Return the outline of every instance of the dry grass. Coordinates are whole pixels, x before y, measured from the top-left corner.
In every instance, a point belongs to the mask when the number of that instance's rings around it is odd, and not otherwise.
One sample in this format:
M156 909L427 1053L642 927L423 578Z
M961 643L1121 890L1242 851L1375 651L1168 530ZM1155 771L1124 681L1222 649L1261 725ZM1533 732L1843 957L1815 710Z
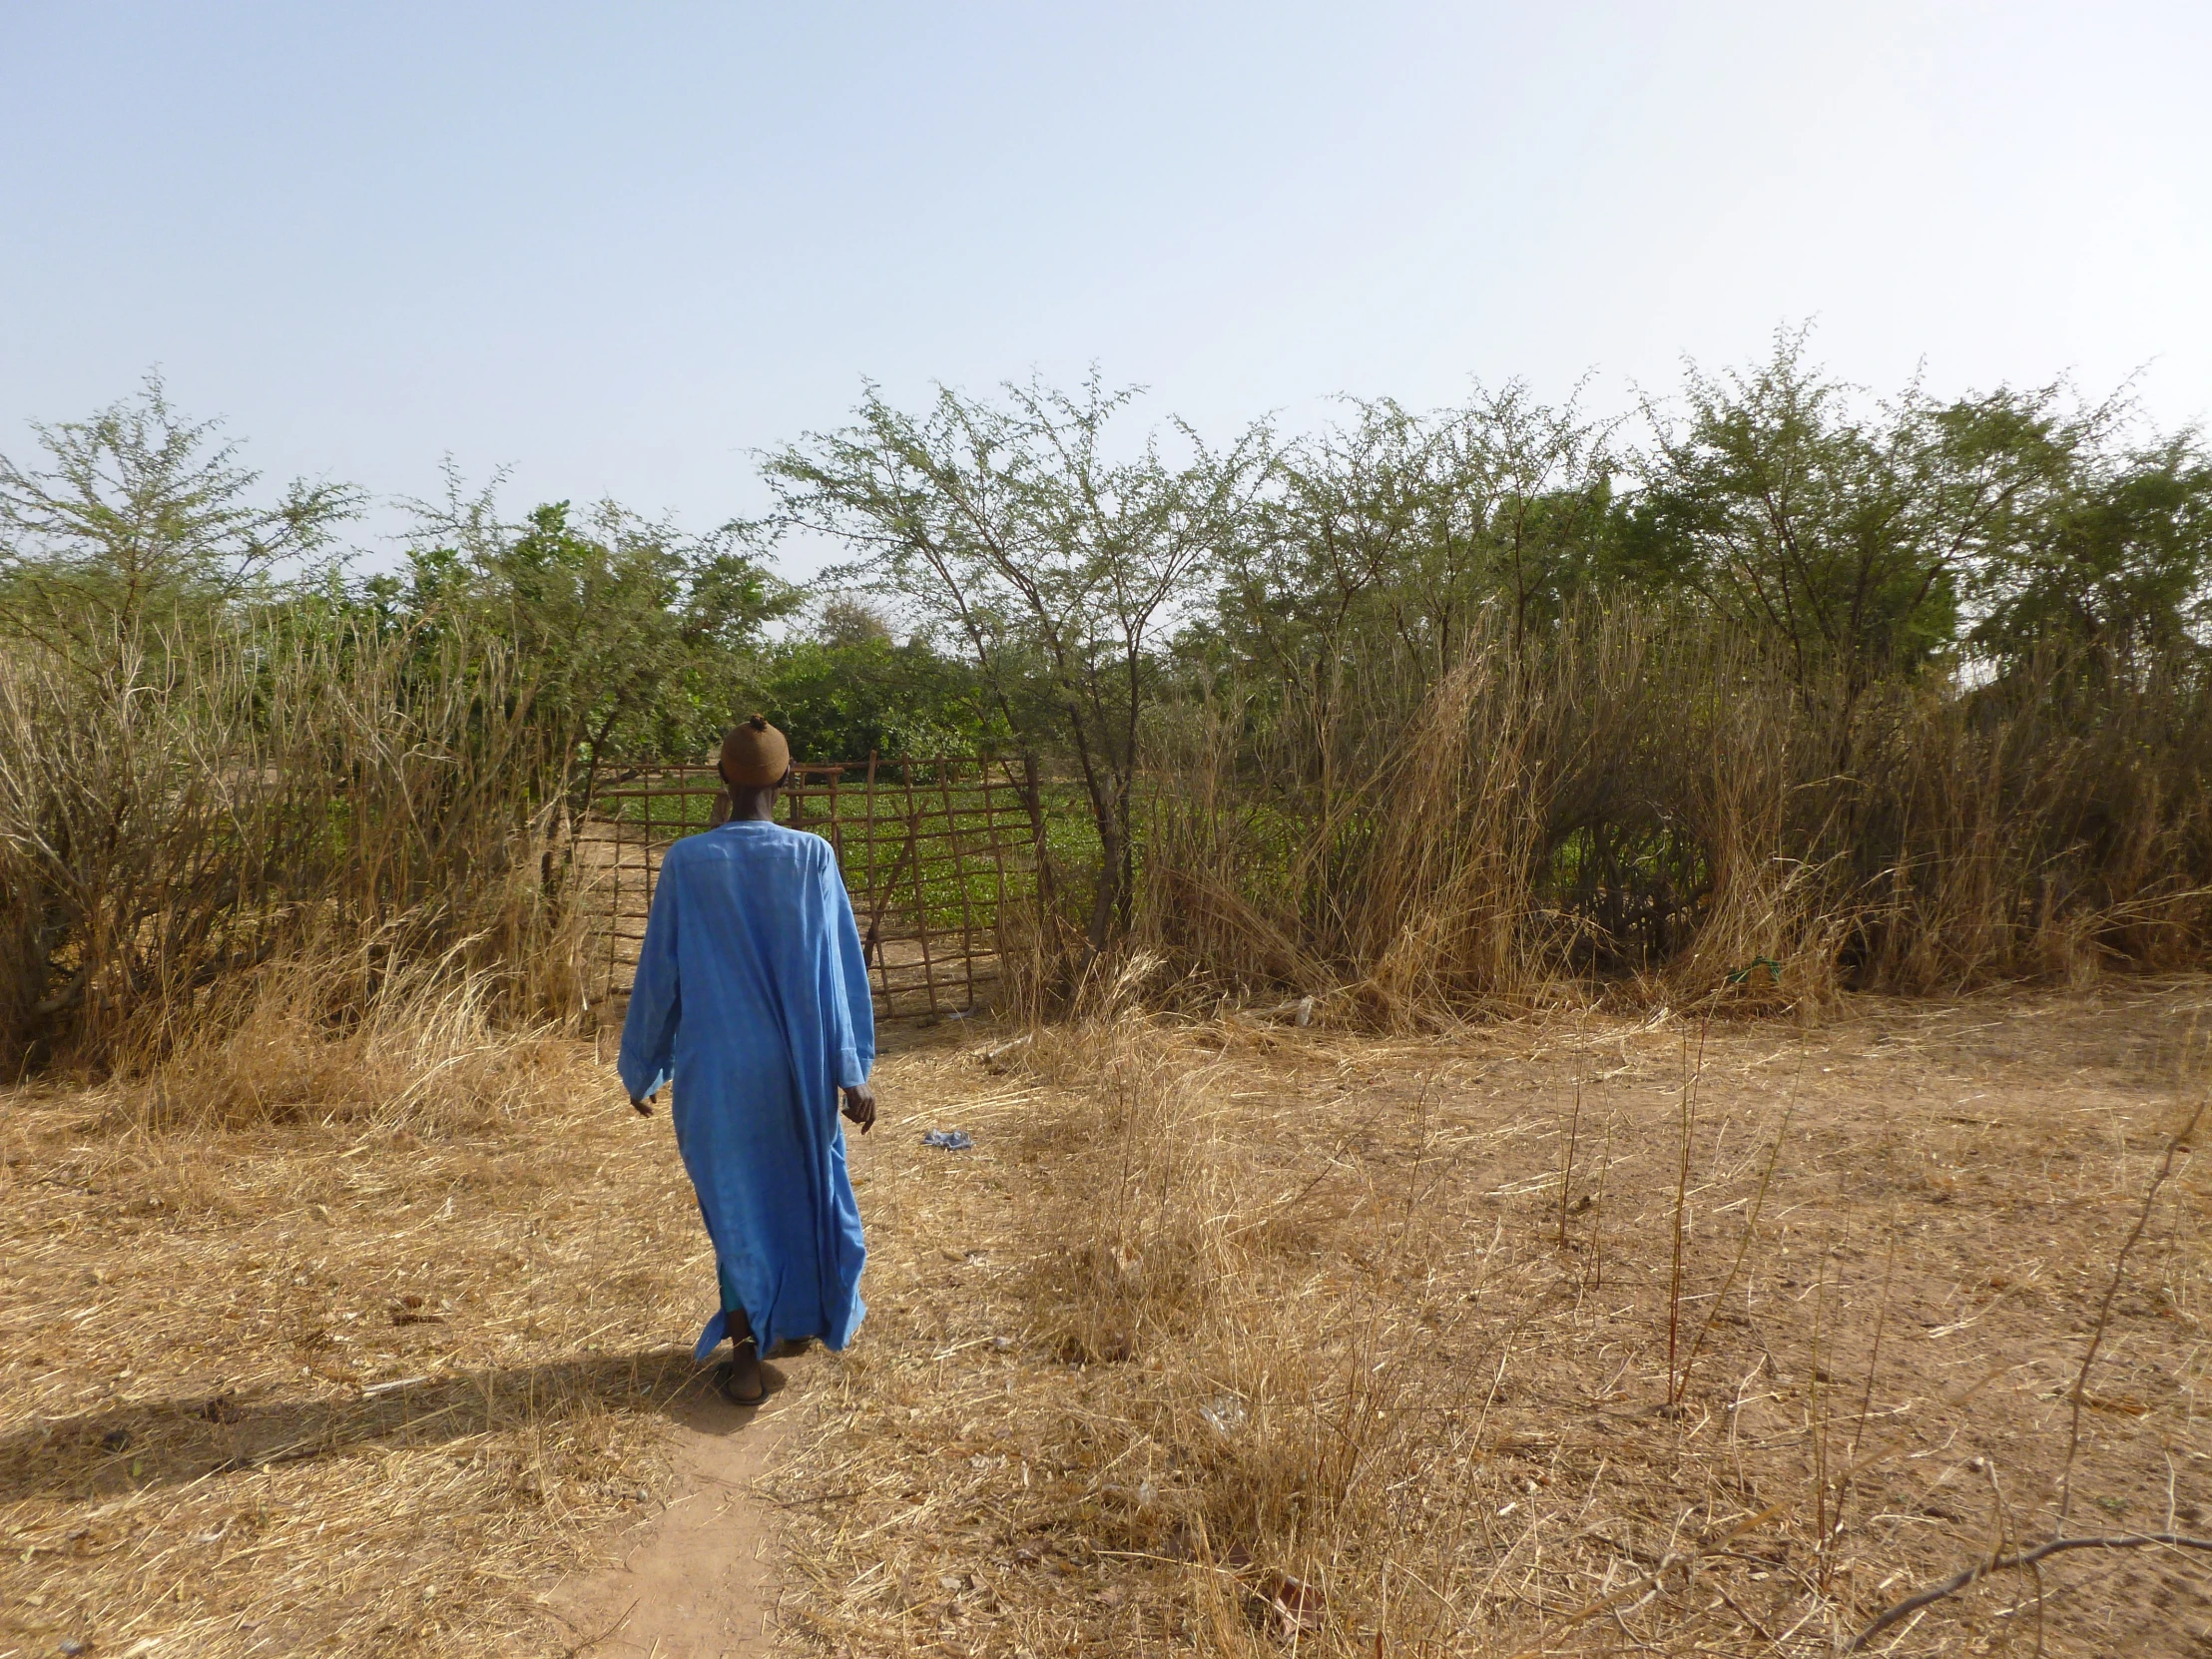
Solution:
M435 963L386 977L379 991L347 1018L332 1019L348 998L329 989L353 977L360 964L354 959L284 961L249 981L234 1013L208 1020L165 1057L106 1091L119 1124L162 1130L240 1130L263 1124L306 1121L483 1133L533 1113L574 1079L575 1044L556 1026L499 1019L499 990L490 975Z
M1618 606L1575 613L1539 643L1518 645L1501 617L1474 629L1448 664L1377 639L1346 668L1300 660L1272 687L1213 687L1202 701L1161 711L1151 742L1165 784L1150 801L1138 942L1166 960L1162 999L1186 1010L1287 994L1340 994L1373 1029L1401 1032L1583 1000L1598 983L1622 1006L1684 1005L1758 961L1773 962L1775 1000L1813 1008L1850 989L1944 995L2022 977L2079 981L2118 961L2161 972L2202 967L2212 938L2212 680L2188 665L2039 664L1971 690L1934 676L1849 695L1843 683L1799 682L1752 644L1704 622Z
M769 1489L794 1546L783 1623L797 1648L830 1653L1128 1654L1824 1653L1909 1589L2048 1531L2061 1483L2073 1377L2176 1113L2204 981L1941 1004L1855 1001L1825 1026L1731 1018L1700 1037L1695 1019L1574 1011L1389 1041L1253 1020L1048 1027L1023 1043L954 1025L883 1061L884 1123L852 1152L872 1249L869 1322L854 1349L802 1383L810 1423ZM218 1055L182 1056L208 1109L188 1132L123 1088L20 1090L6 1102L0 1351L0 1652L292 1653L560 1652L577 1643L540 1598L659 1484L662 1413L700 1378L681 1349L713 1295L707 1251L665 1124L635 1119L588 1047L533 1039L452 1092L379 1112L424 1076L394 1033L278 1110L240 1110ZM2088 1381L2072 1488L2076 1529L2212 1525L2203 1406L2207 1186L2186 1162L2153 1204ZM2162 1552L2082 1553L1996 1577L1890 1633L1902 1652L2197 1653L2212 1627L2203 1567ZM970 1129L975 1152L923 1150L928 1126Z
M1396 1042L1247 1022L1048 1031L1020 1048L921 1054L886 1070L896 1120L855 1156L875 1252L867 1336L822 1386L819 1435L784 1466L774 1494L794 1518L798 1573L787 1621L804 1645L837 1654L1475 1654L1630 1651L1825 1654L1914 1587L2049 1531L2065 1457L2069 1394L2117 1255L2190 1088L2183 1070L2208 988L2199 980L2075 999L2003 997L1940 1005L1858 1002L1824 1027L1746 1021L1698 1022L1574 1012ZM2188 1168L2161 1190L2086 1382L2074 1530L2212 1526L2204 1359L2207 1186ZM1994 1578L1884 1635L1900 1652L2197 1653L2212 1636L2206 1568L2171 1551L2082 1552ZM979 1149L947 1156L914 1144L927 1124L971 1129Z
M57 1062L90 1073L137 1068L204 1039L258 1000L268 971L313 976L318 1015L351 1017L372 1008L393 980L465 969L510 1018L567 1017L583 1009L581 889L569 860L567 753L533 717L539 690L519 668L513 643L453 625L428 638L356 628L295 630L278 618L121 636L89 660L11 639L0 655L0 1078L37 1074Z
M378 1030L320 1049L268 1008L214 1051L183 1056L149 1088L19 1089L5 1101L0 1372L0 1653L51 1654L65 1637L107 1654L558 1652L573 1639L538 1604L555 1575L589 1556L597 1527L643 1502L660 1479L658 1414L700 1381L687 1342L713 1291L705 1241L662 1119L641 1125L586 1043L489 1042L463 1002L420 1031Z

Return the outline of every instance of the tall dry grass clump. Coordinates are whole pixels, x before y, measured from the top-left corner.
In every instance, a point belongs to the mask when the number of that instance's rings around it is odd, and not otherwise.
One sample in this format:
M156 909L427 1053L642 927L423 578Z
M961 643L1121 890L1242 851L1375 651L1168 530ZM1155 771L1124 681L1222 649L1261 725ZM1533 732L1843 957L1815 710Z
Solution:
M1529 884L1543 826L1529 809L1538 798L1537 776L1556 747L1558 706L1541 687L1519 683L1529 665L1501 653L1471 653L1444 675L1419 708L1406 740L1377 784L1393 809L1375 818L1354 903L1348 907L1346 943L1369 966L1360 993L1386 1018L1399 1019L1407 1010L1464 1001L1521 980L1534 968L1541 937L1525 925L1536 896Z
M1135 1378L1099 1424L1102 1475L1082 1517L1088 1543L1101 1554L1192 1563L1188 1636L1205 1652L1262 1654L1320 1624L1324 1577L1339 1620L1351 1615L1378 1538L1418 1536L1459 1472L1434 1439L1437 1411L1421 1403L1392 1290L1449 1253L1448 1223L1399 1194L1382 1195L1358 1170L1366 1127L1356 1116L1344 1126L1342 1180L1285 1170L1271 1126L1282 1107L1234 1091L1249 1076L1201 1037L1127 1012L1038 1034L1027 1052L1033 1075L1082 1091L1083 1106L1031 1128L1032 1156L1078 1154L1079 1184L1056 1209L1060 1225L1023 1277L1037 1336L1078 1373ZM1346 1300L1317 1297L1316 1264L1338 1260L1345 1237L1355 1237L1378 1294ZM1447 1338L1486 1313L1478 1291L1452 1318ZM1465 1440L1464 1397L1447 1407Z
M2201 959L2212 938L2212 700L2203 673L2177 658L2144 667L2113 660L2045 660L1981 687L1925 679L1867 688L1796 676L1754 643L1712 622L1614 606L1575 613L1548 640L1516 642L1501 621L1476 629L1444 672L1427 678L1410 651L1386 669L1331 670L1265 690L1223 687L1158 723L1154 742L1170 787L1155 792L1138 946L1163 956L1186 995L1327 994L1346 1013L1395 1029L1497 1007L1526 1007L1593 978L1648 1001L1706 998L1819 1006L1844 986L1941 992L2004 978L2083 975L2108 962L2161 968Z
M2047 662L2012 680L1969 695L1900 690L1866 708L1852 729L1850 761L1859 786L1848 805L1855 896L1866 905L1857 936L1865 978L1888 989L1945 991L2001 977L2081 976L2110 961L2164 970L2199 963L2212 939L2212 691L2203 674L2175 661L2124 668Z
M369 1017L387 987L400 982L414 998L427 962L470 1003L537 1015L568 1013L581 997L565 840L567 795L563 756L547 749L530 721L531 694L502 643L452 627L431 638L347 628L296 630L279 619L121 633L96 655L13 647L0 670L0 1068L12 1074L49 1059L94 1068L152 1066L278 996L298 1022L330 1034ZM269 988L289 966L299 983L276 994Z
M116 1097L122 1116L133 1127L191 1132L246 1129L273 1123L364 1124L383 1129L422 1128L457 1134L491 1129L537 1106L574 1077L575 1046L557 1024L513 1018L496 974L433 960L406 964L385 975L375 994L337 1020L331 1016L331 986L357 985L366 977L359 962L304 955L275 962L234 991L238 1007L203 1022L124 1085Z
M1046 1075L1085 1081L1088 1113L1053 1130L1086 1142L1095 1186L1084 1194L1038 1276L1059 1349L1073 1364L1118 1363L1188 1335L1215 1314L1208 1300L1237 1275L1245 1260L1244 1244L1227 1230L1222 1217L1237 1207L1234 1167L1224 1158L1220 1107L1206 1099L1207 1071L1191 1068L1165 1045L1149 1040L1142 1016L1126 1011L1038 1032L1034 1061Z

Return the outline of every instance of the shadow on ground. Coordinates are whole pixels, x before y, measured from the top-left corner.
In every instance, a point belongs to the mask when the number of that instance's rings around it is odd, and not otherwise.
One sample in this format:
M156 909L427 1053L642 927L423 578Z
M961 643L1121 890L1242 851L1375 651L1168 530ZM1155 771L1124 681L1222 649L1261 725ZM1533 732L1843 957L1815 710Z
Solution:
M232 1393L126 1403L77 1416L31 1423L0 1437L0 1502L38 1496L78 1499L347 1453L359 1448L421 1446L587 1411L664 1414L699 1432L722 1435L743 1431L757 1412L727 1404L716 1387L717 1367L695 1363L687 1349L661 1348L536 1365L430 1377L332 1398L264 1400ZM772 1394L785 1380L772 1364L765 1368Z

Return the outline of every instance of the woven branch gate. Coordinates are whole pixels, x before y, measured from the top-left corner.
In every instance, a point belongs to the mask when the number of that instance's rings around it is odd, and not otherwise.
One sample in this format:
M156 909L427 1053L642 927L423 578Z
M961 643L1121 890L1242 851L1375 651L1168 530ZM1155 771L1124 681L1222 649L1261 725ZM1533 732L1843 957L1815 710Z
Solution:
M777 805L779 822L824 835L835 850L860 930L878 1017L932 1017L973 1011L1002 976L1007 924L1021 902L1035 898L1044 869L1045 823L1036 764L975 757L884 762L872 756L862 763L803 763ZM598 785L580 827L577 856L596 886L589 975L600 1000L628 996L662 855L674 839L718 826L728 806L712 766L662 766L621 770Z

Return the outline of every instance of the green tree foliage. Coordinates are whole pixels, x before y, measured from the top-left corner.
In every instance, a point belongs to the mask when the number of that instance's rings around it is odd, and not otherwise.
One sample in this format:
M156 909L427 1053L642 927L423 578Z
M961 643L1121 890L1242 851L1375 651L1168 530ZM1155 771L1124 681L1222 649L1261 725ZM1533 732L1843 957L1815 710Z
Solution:
M692 757L709 750L742 705L760 697L767 626L796 609L800 597L767 570L745 525L693 539L606 502L578 521L567 501L539 506L517 525L500 520L488 493L468 498L455 486L441 506L424 509L404 575L371 578L361 592L382 626L410 630L427 656L449 629L489 632L511 644L520 694L532 700L534 720L586 778L608 760Z
M2212 466L2191 433L2112 453L2078 438L2067 445L2066 464L2029 513L2022 513L2002 557L1988 561L1974 587L1976 617L1965 637L1970 647L2001 665L2017 664L2038 651L2091 649L2118 657L2196 655L2212 640Z
M922 619L926 633L956 642L990 706L1017 742L1048 745L1071 755L1085 787L1102 850L1087 931L1095 949L1127 917L1134 877L1133 790L1145 713L1158 694L1165 636L1206 590L1213 554L1235 536L1262 468L1262 445L1254 436L1219 454L1179 427L1185 458L1172 461L1154 437L1120 458L1106 444L1107 426L1133 394L1107 391L1094 377L1076 396L1033 383L1007 386L1002 402L977 401L945 388L921 415L897 410L870 387L850 427L810 437L771 456L767 468L787 522L842 540L859 558L841 578L896 596Z
M1388 400L1355 404L1354 420L1284 446L1274 455L1267 486L1224 549L1213 658L1224 648L1327 706L1345 675L1375 671L1378 656L1408 663L1429 678L1452 665L1483 612L1502 606L1516 643L1555 625L1571 595L1600 576L1611 497L1606 431L1574 408L1545 407L1517 382L1494 392L1479 390L1465 406L1419 416Z
M1947 523L1931 488L1940 473L1921 410L1886 424L1854 417L1844 389L1822 380L1803 362L1801 337L1787 337L1763 367L1713 378L1691 371L1686 389L1689 417L1681 428L1659 421L1656 444L1641 468L1644 488L1631 513L1635 556L1649 585L1680 584L1733 622L1781 643L1801 681L1833 664L1843 665L1856 686L1883 668L1922 663L1949 643L1956 622L1962 526Z
M1688 595L1783 652L1801 682L1834 670L1854 697L1877 678L1980 654L2003 666L2031 649L2202 644L2212 560L2212 474L2192 432L2133 450L2120 443L2130 411L2119 401L2082 409L2058 385L1937 402L1915 388L1878 408L1810 365L1799 333L1782 335L1769 361L1747 372L1688 376L1681 422L1653 413L1655 434L1615 528L1617 571L1658 596Z
M455 708L521 755L533 796L590 785L604 765L703 757L733 717L771 713L812 759L1027 750L1059 760L1081 778L1100 856L1083 926L1094 948L1130 922L1141 842L1140 782L1175 734L1252 783L1257 837L1273 813L1312 814L1317 858L1359 863L1362 819L1337 758L1383 752L1452 677L1533 676L1585 615L1631 597L1661 638L1716 638L1839 708L1847 738L1856 709L1990 688L2092 687L2107 671L2197 685L2212 643L2212 462L2196 432L2151 433L2124 397L2089 406L2061 385L1938 400L1915 385L1882 402L1821 372L1800 333L1784 332L1764 360L1717 376L1690 371L1677 405L1648 404L1642 438L1510 383L1433 413L1363 401L1322 431L1286 438L1260 424L1217 450L1181 424L1127 436L1129 392L1028 383L979 400L947 390L910 412L868 390L849 424L770 455L775 518L697 538L611 505L544 504L516 523L456 484L419 518L398 572L354 581L328 553L359 492L323 483L267 492L213 425L180 417L159 382L86 420L38 428L38 462L0 461L0 631L17 657L123 714L143 688L188 689L200 643L250 620L262 644L224 657L234 678L279 646L343 664L373 647L401 716ZM809 630L790 625L803 596L770 572L771 530L826 533L850 550ZM1614 822L1618 769L1592 784L1591 822Z
M1012 750L1014 740L972 667L915 637L900 645L882 616L863 603L844 595L828 601L813 635L790 638L772 648L763 667L763 708L790 737L795 755L814 760L861 760L872 754L888 757L966 756Z
M161 378L150 375L137 397L119 401L83 420L33 425L45 464L27 466L0 455L0 625L47 644L109 660L145 627L201 617L260 592L284 565L326 551L333 528L357 513L365 497L345 484L293 481L274 501L258 500L262 475L239 464L237 446L220 440L218 421L189 421L171 406Z

